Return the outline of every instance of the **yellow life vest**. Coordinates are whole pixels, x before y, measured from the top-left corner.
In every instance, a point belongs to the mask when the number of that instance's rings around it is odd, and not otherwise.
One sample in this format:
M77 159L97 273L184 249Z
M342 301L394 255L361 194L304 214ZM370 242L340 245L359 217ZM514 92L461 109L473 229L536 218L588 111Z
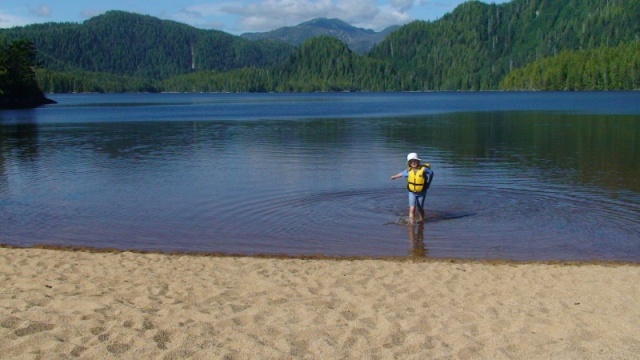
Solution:
M408 182L407 186L408 190L415 193L419 193L424 191L429 188L431 177L427 174L427 170L431 168L429 164L422 164L419 169L415 170L411 168L408 169Z

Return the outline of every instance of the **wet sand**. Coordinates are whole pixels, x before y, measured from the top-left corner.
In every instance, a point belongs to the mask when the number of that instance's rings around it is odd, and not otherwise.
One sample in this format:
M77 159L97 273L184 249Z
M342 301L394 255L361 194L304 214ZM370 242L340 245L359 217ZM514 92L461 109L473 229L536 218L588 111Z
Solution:
M318 259L287 259L248 257L226 257L37 249L0 248L0 350L3 358L48 359L88 358L93 359L271 358L276 359L304 358L409 359L444 358L477 359L640 359L640 266L635 264L515 263L504 262Z

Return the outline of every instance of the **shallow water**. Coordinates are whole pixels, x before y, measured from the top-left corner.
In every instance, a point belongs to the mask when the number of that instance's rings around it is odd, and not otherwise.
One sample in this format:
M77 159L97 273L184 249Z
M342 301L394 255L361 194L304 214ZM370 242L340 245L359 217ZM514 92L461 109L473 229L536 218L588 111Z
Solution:
M526 260L640 260L640 93L414 93L410 94L202 94L52 95L59 104L29 111L0 111L0 243L27 247L37 243L146 250L220 252L238 254L334 255L339 256L418 256ZM411 227L397 223L407 212L405 182L388 178L403 169L406 153L416 151L431 164L436 174L427 199L427 219L423 225Z

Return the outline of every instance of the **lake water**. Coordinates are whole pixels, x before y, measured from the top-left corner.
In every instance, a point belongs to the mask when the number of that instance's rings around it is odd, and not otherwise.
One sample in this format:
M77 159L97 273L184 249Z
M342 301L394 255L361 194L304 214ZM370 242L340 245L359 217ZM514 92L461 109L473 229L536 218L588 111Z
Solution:
M488 93L316 94L104 94L50 95L60 103L31 110L0 111L0 243L21 246L40 244L161 251L296 255L463 258L526 260L599 260L640 261L640 92L535 93ZM403 169L408 152L416 152L434 168L435 178L426 201L427 220L423 225L407 226L400 221L407 213L406 180L388 178Z

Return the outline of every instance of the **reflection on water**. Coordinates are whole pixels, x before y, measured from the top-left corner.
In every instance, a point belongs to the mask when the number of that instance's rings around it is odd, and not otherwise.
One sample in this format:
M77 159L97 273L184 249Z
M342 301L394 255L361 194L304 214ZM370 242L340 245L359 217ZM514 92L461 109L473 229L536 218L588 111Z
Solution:
M410 251L411 256L417 258L428 257L428 250L425 245L424 232L424 228L425 226L423 222L420 223L413 225L408 226L409 232L409 238L411 246Z
M446 153L449 161L457 163L460 167L481 168L487 165L496 166L511 166L522 171L538 172L541 178L562 178L571 173L577 182L625 188L636 192L640 192L640 168L636 164L640 154L640 137L639 116L585 115L537 112L501 112L497 113L458 113L438 115L420 122L415 119L404 119L388 125L387 131L389 138L400 143L424 143Z
M532 260L563 259L640 260L640 166L640 115L634 98L614 114L537 109L545 94L518 95L517 107L487 102L486 93L474 97L467 94L413 94L405 97L373 95L317 95L300 99L261 96L224 96L225 101L189 101L178 95L141 100L135 107L122 99L101 106L65 103L28 112L0 112L0 242L24 247L38 243L169 251L206 251L246 254L318 254L342 256L414 256ZM399 225L397 219L407 214L405 184L389 181L388 176L403 169L406 153L416 151L432 165L437 175L426 201L426 223L413 226ZM423 111L424 105L455 107L456 101L464 103L465 111ZM587 97L593 103L593 94L551 94L555 105L558 96ZM391 115L369 117L372 106ZM282 116L288 107L293 114L312 114L298 117ZM501 94L489 94L493 102L502 99Z

